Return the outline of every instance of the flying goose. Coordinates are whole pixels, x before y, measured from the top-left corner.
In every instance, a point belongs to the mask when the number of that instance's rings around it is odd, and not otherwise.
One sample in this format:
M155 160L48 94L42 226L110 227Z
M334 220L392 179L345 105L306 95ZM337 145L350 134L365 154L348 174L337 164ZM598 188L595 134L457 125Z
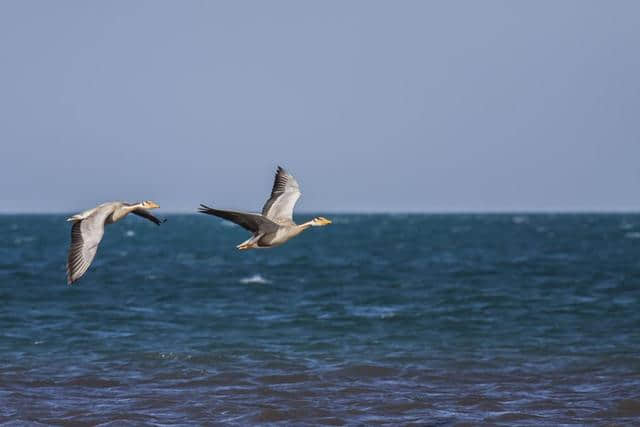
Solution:
M327 218L317 217L305 223L298 225L292 219L294 206L301 194L298 184L294 177L278 165L270 198L266 201L261 214L214 209L202 204L200 205L199 212L219 217L238 224L253 234L251 238L236 246L239 250L244 250L256 248L267 248L281 245L310 227L315 226L325 226L332 223Z
M130 213L143 217L159 225L166 220L162 221L151 214L148 210L157 208L160 206L151 200L133 204L115 201L101 204L94 208L72 216L66 220L73 222L71 233L71 242L68 255L67 270L67 280L70 285L84 275L95 257L98 246L104 234L104 226L119 221Z

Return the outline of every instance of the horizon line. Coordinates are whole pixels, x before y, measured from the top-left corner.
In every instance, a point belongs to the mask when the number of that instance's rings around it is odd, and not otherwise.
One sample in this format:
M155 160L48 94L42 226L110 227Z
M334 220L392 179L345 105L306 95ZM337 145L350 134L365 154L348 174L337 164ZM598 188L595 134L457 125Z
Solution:
M640 208L636 209L627 209L621 208L619 209L513 209L488 209L484 210L480 209L460 209L442 210L438 209L428 210L400 210L396 211L374 210L346 210L342 211L336 210L316 210L312 211L308 210L298 211L293 215L311 215L320 214L345 215L466 215L507 215L511 214L518 215L553 215L564 214L568 215L575 214L640 214ZM0 211L0 215L62 215L75 213L75 211L14 211L10 210L4 211ZM188 210L174 210L170 211L162 211L162 215L199 215L199 212Z

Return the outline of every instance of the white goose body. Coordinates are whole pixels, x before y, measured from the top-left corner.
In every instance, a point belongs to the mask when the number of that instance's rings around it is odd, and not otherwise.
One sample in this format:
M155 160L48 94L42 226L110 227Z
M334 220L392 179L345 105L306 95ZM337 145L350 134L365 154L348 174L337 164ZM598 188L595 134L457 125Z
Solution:
M266 201L261 214L214 209L202 204L199 212L219 217L238 224L252 233L252 237L236 247L241 250L274 247L281 245L310 227L315 226L324 226L332 223L329 219L319 217L299 225L293 221L293 209L301 194L298 184L294 177L281 167L278 166L270 198Z
M121 220L130 213L143 217L159 225L163 222L151 214L148 210L160 207L154 202L148 201L132 204L121 202L108 202L70 217L67 221L73 222L71 233L71 242L69 250L67 265L67 280L70 285L83 276L91 264L96 254L98 246L104 234L104 226Z

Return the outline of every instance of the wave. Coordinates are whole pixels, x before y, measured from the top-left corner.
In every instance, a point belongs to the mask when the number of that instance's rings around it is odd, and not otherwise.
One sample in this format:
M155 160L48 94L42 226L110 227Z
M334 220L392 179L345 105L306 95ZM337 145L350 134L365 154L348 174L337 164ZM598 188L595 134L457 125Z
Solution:
M225 227L232 228L239 227L238 225L232 222L226 220L222 220L218 223L221 225Z
M29 243L35 241L35 237L33 236L19 236L15 238L14 239L14 243L18 245L22 244L23 243Z
M526 216L516 216L512 217L512 222L515 224L524 224L529 222L529 218Z
M353 315L358 317L371 318L377 318L382 319L395 317L399 310L391 307L375 306L373 307L357 307L352 310Z
M260 274L254 274L254 275L244 278L240 279L240 282L244 284L268 284L272 282L259 275Z

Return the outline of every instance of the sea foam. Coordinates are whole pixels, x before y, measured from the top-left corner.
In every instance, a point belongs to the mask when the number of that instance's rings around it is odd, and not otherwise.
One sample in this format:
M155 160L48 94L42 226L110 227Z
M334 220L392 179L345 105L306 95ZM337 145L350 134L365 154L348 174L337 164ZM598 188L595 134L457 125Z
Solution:
M244 278L243 278L239 281L244 284L267 284L272 282L257 274L252 275L252 276Z

